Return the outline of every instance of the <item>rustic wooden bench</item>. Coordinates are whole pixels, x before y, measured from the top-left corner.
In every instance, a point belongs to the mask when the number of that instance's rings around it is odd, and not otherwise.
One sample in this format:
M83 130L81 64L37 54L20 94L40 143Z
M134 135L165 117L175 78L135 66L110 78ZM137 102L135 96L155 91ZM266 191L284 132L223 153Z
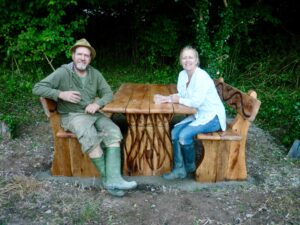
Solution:
M200 182L214 182L230 180L244 180L247 178L246 157L245 152L248 129L252 121L254 121L260 107L261 102L257 98L256 91L250 90L247 94L225 83L223 78L219 78L215 83L218 93L223 102L232 108L233 108L236 113L235 117L227 126L226 132L220 132L222 131L205 134L198 134L196 138L202 142L203 146L202 156L198 164L196 171L196 180Z
M50 121L54 143L54 157L52 162L51 171L52 175L57 176L68 176L91 177L97 177L100 175L92 163L88 155L81 152L81 146L76 137L73 133L64 130L60 125L60 116L57 110L57 106L56 102L50 99L45 98L41 97L40 100L44 109L45 113Z

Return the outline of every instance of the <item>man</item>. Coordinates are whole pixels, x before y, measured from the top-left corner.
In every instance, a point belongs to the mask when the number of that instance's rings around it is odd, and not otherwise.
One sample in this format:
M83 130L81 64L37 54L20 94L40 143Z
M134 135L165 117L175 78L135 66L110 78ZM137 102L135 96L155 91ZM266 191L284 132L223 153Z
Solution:
M57 101L58 111L61 116L61 126L66 130L73 132L77 137L81 145L83 152L88 154L96 168L101 173L103 186L107 189L110 194L117 196L122 196L125 194L123 190L134 189L138 184L134 181L128 182L123 179L120 172L121 163L120 150L120 142L122 139L122 135L118 126L114 124L111 120L98 110L113 99L113 92L100 72L90 65L91 60L95 58L96 52L86 39L79 39L70 49L73 62L63 65L41 81L36 84L33 89L34 94Z

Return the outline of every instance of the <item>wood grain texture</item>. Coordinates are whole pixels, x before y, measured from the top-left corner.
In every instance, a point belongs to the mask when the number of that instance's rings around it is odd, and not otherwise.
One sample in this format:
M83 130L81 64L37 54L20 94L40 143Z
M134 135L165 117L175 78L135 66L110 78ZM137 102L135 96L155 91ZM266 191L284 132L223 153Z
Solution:
M132 87L131 89L131 84L125 84L121 85L117 92L114 95L113 101L104 106L102 109L104 112L113 113L125 113L126 109L127 106L133 91Z
M171 170L173 156L170 135L169 122L174 114L126 114L127 120L129 125L124 148L124 163L123 172L127 175L142 175L146 176L153 175L160 175Z
M154 98L155 94L166 95L166 96L177 92L176 85L146 84L136 84L129 83L121 85L121 86L116 93L113 102L105 106L102 110L106 112L116 112L125 113L128 125L128 129L123 150L124 156L123 173L127 175L160 175L171 170L173 156L171 143L169 122L170 122L175 112L181 114L195 114L195 109L170 103L162 104L154 104Z
M248 131L250 124L255 118L261 105L260 101L256 99L257 95L255 91L251 90L247 94L225 83L223 79L222 78L215 80L215 84L221 99L236 111L236 116L228 126L226 131L222 132L216 132L205 134L198 134L197 139L202 141L203 147L203 152L204 156L198 166L196 172L196 180L200 182L213 182L231 180L244 180L247 178L246 155L246 144Z
M81 146L74 134L64 131L60 124L60 116L56 109L56 102L52 100L44 98L39 98L42 104L45 112L49 119L51 125L54 142L54 156L51 168L51 174L55 176L68 176L91 177L96 177L100 175L90 160L87 154L83 154L81 150Z
M254 121L260 107L261 103L256 97L257 95L255 91L251 90L249 94L244 93L236 88L229 85L225 83L223 79L222 78L214 81L219 95L223 102L225 102L231 107L245 119L250 121Z
M209 133L203 134L199 134L197 135L197 139L202 140L212 140L219 141L223 140L232 141L238 141L242 139L242 136L241 136L235 131L230 128L229 128L225 131L221 131Z
M169 89L166 85L161 85L155 84L157 85L153 85L149 86L149 94L150 100L149 98L150 108L150 112L148 113L153 114L160 113L173 114L173 106L171 103L163 104L155 104L154 101L154 96L157 94L168 96L168 95L172 94Z
M154 84L142 84L126 83L122 84L115 94L113 101L102 108L104 112L122 113L131 114L154 114L158 113L163 114L171 114L169 113L178 114L183 114L187 115L196 113L196 109L182 105L169 103L163 104L154 104L154 94L169 95L177 92L176 85L172 84L168 85Z

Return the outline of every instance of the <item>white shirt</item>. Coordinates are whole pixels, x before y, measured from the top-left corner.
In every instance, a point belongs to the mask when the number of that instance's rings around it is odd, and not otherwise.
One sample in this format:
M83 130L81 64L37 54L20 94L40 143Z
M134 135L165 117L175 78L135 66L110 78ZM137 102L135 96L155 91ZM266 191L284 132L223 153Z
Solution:
M177 87L179 98L179 103L187 106L197 108L197 113L186 118L182 121L179 124L194 120L190 125L192 126L196 126L208 123L211 120L217 115L219 119L222 131L226 131L226 118L225 109L223 104L217 92L214 82L211 78L207 73L207 72L197 67L192 77L187 88L186 84L188 81L188 75L185 70L181 71L178 78Z

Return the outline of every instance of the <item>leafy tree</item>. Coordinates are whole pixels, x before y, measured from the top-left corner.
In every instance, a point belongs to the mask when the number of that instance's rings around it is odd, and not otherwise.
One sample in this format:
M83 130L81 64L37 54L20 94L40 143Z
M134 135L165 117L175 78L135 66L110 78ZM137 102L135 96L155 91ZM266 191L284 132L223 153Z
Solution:
M177 50L178 36L177 28L178 24L165 16L158 16L152 20L150 25L139 35L140 39L138 40L142 43L140 50L140 54L145 56L145 60L142 60L142 63L152 66L164 64L169 59L174 57L174 52Z
M11 59L19 71L21 66L24 66L29 63L37 63L43 61L48 62L53 69L52 59L59 55L64 51L66 51L65 47L70 45L74 42L73 36L75 32L79 32L84 30L84 26L88 20L81 15L71 12L67 15L67 11L78 4L75 0L32 0L28 1L18 0L14 1L2 0L0 4L0 40L5 48L0 49L2 53L6 53L6 60Z
M247 4L241 4L241 0L236 0L228 1L226 0L220 1L200 0L195 2L195 6L193 9L195 17L195 25L197 36L196 38L197 46L200 50L200 56L208 70L212 76L226 76L230 75L226 69L230 63L230 58L235 50L234 48L242 42L248 47L253 41L250 34L251 28L258 24L261 20L273 24L278 24L279 20L272 16L271 9L262 3L262 1L253 1Z

